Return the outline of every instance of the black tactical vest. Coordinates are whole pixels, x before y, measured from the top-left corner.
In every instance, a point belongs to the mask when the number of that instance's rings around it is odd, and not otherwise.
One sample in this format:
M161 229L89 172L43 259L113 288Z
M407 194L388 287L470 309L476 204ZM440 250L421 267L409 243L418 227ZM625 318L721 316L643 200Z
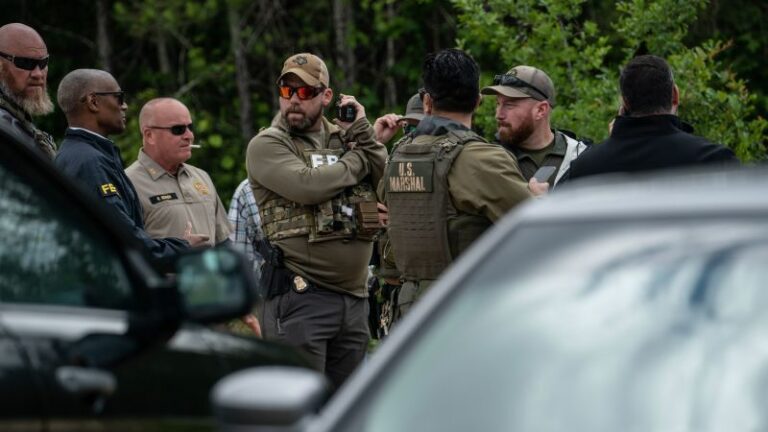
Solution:
M22 109L12 102L6 99L2 92L0 92L0 108L8 112L15 120L14 124L16 128L21 130L28 139L27 144L33 147L36 147L52 160L56 154L56 145L51 135L38 129L32 122L28 115Z

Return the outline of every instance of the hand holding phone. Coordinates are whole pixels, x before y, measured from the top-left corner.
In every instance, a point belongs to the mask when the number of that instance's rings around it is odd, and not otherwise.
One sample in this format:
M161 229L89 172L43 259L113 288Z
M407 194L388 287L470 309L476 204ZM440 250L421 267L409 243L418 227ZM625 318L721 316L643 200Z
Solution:
M548 182L549 179L556 170L556 166L542 166L534 173L533 178L535 178L537 182Z

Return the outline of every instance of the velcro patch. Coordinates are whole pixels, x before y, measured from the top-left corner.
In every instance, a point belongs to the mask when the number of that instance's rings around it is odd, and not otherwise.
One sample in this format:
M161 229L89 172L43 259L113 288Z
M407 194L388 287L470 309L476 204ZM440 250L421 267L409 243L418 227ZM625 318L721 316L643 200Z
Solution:
M413 193L426 192L432 192L433 188L432 179L434 166L432 162L399 162L389 163L389 170L387 180L387 184L388 192L409 192Z
M119 197L119 192L117 188L111 183L106 183L99 186L100 193L101 193L103 197L113 196L114 195L118 195Z
M153 196L149 197L151 204L157 204L165 201L178 199L178 197L176 193L170 192L172 193L167 193Z

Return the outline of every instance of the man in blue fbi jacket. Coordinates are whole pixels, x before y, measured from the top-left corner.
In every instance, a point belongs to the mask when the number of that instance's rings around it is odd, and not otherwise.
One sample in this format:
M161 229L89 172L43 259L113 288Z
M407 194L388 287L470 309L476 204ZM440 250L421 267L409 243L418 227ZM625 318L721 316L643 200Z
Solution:
M69 125L54 163L65 173L78 180L85 190L115 209L124 223L131 227L133 234L143 242L159 262L161 268L167 268L170 259L189 246L196 246L206 241L206 236L191 233L191 225L183 239L171 238L152 239L145 233L141 206L134 188L124 171L119 149L106 137L124 132L127 106L124 97L124 93L112 75L104 71L92 69L77 69L66 75L60 83L57 94L58 103L66 117Z

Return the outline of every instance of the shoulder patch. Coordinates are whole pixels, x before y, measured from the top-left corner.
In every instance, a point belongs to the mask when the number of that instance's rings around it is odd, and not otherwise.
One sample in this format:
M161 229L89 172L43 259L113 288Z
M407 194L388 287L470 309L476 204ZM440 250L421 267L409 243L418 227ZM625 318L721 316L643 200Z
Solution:
M209 195L210 192L208 186L203 183L199 181L195 181L193 184L194 187L198 192L199 193L203 195Z
M176 193L172 192L171 193L167 193L153 196L149 197L150 203L153 204L158 204L158 203L170 200L174 200L178 199L178 197Z
M103 197L107 197L115 195L119 196L120 195L118 189L111 183L106 183L99 186L99 190L101 194Z

